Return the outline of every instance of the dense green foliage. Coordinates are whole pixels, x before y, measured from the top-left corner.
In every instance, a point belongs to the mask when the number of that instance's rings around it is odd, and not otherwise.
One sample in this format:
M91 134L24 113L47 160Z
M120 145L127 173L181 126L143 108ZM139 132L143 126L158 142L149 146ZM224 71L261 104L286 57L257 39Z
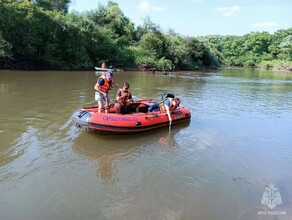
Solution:
M122 68L154 68L164 70L191 70L203 67L216 67L221 65L248 66L260 66L266 68L280 67L286 69L292 69L292 29L280 30L273 34L265 32L250 33L243 36L220 36L184 37L171 30L165 34L158 25L153 23L149 18L145 18L143 25L137 27L125 16L116 3L110 0L106 6L101 5L95 10L83 13L72 12L68 14L68 8L71 2L70 0L0 0L0 68L79 69L89 69L103 62Z
M71 1L72 0L34 0L35 4L41 7L46 10L59 11L64 12L68 12L69 5Z
M285 30L280 30L272 34L265 32L260 33L258 32L247 34L243 36L210 36L206 37L212 44L216 46L217 50L221 53L224 58L224 63L228 65L239 66L261 67L269 69L272 68L285 69L290 70L292 66L292 28Z

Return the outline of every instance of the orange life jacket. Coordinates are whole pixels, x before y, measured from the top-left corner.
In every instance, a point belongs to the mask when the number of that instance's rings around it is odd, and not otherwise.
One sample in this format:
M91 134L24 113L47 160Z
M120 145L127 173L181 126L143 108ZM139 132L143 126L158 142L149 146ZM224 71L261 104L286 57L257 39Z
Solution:
M100 90L103 92L108 92L110 90L111 86L111 82L109 82L107 78L103 75L98 78L103 78L104 82L105 83L101 86L99 86Z
M131 94L130 91L127 91L127 96L124 97L119 99L118 101L117 99L117 102L123 104L127 104L129 99L130 96L131 98ZM126 92L123 91L123 89L119 89L120 93L121 91L121 96L125 95Z

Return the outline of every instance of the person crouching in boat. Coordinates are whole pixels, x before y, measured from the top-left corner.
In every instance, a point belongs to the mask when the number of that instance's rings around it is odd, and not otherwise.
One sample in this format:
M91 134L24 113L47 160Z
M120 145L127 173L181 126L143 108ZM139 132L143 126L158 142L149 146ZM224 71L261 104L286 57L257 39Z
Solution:
M127 113L128 111L129 105L134 102L130 91L129 90L129 83L127 82L125 82L123 86L123 88L118 90L116 96L116 101L115 105L116 113L118 114L123 113Z
M98 78L97 82L94 87L95 93L95 99L98 103L98 110L99 114L102 110L103 106L103 101L105 101L105 106L106 112L109 107L110 99L109 94L108 94L111 87L111 83L106 76L107 72L102 72L102 75ZM104 62L102 65L102 68L106 68L106 66Z
M172 112L177 108L178 108L181 102L182 101L178 98L174 98L174 96L172 96L164 99L159 103L160 104L156 103L150 106L148 109L149 112L156 112L154 111L166 112L168 116L169 122L172 123L171 112Z
M166 112L168 116L170 124L172 123L171 112L172 112L179 106L180 102L181 102L179 98L169 97L160 102L159 107L160 105L160 111L162 112Z

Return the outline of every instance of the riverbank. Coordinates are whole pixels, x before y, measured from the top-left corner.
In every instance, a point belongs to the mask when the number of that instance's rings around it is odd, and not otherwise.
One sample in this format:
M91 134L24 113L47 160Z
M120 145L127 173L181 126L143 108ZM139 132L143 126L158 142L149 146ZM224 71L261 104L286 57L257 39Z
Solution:
M93 66L84 67L80 68L66 68L62 69L58 68L54 68L46 63L38 61L33 62L21 61L23 62L3 59L0 59L0 70L9 70L42 71L90 71L95 70ZM157 72L162 72L193 71L198 71L215 70L219 68L229 67L233 67L244 68L240 66L234 66L224 65L216 67L215 66L209 67L197 67L193 70L189 69L190 70L180 69L172 70L168 71L156 69L153 72L153 68L148 67L146 68L141 68L141 66L126 66L121 64L117 66L114 65L116 71L150 71L154 73ZM280 72L292 72L292 62L288 61L280 61L274 60L272 61L264 61L252 68L275 71Z
M34 63L24 63L8 62L4 62L0 60L0 70L11 70L40 71L90 71L95 70L95 66L84 67L80 68L66 68L62 69L58 68L54 68L46 64ZM164 70L156 69L153 72L153 68L144 68L142 69L138 66L125 66L121 65L117 66L114 65L114 69L119 72L122 71L134 71L151 72L155 73L156 72L167 72L172 71L170 72L183 71L191 71L206 70L210 70L219 69L216 67L206 67L196 68L192 70L182 70L178 69L174 70Z
M292 72L292 62L290 61L283 61L273 60L271 61L263 61L256 67L258 68L267 70L280 71L288 72Z

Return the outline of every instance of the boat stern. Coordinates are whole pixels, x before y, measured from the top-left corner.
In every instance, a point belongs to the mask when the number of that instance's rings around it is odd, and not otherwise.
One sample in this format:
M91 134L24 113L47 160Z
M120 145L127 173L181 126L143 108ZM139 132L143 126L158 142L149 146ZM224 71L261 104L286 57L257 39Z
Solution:
M76 110L72 115L71 118L73 121L75 126L81 128L85 128L85 129L87 128L89 124L89 120L91 117L91 113L88 111L84 109L78 109L80 110Z

